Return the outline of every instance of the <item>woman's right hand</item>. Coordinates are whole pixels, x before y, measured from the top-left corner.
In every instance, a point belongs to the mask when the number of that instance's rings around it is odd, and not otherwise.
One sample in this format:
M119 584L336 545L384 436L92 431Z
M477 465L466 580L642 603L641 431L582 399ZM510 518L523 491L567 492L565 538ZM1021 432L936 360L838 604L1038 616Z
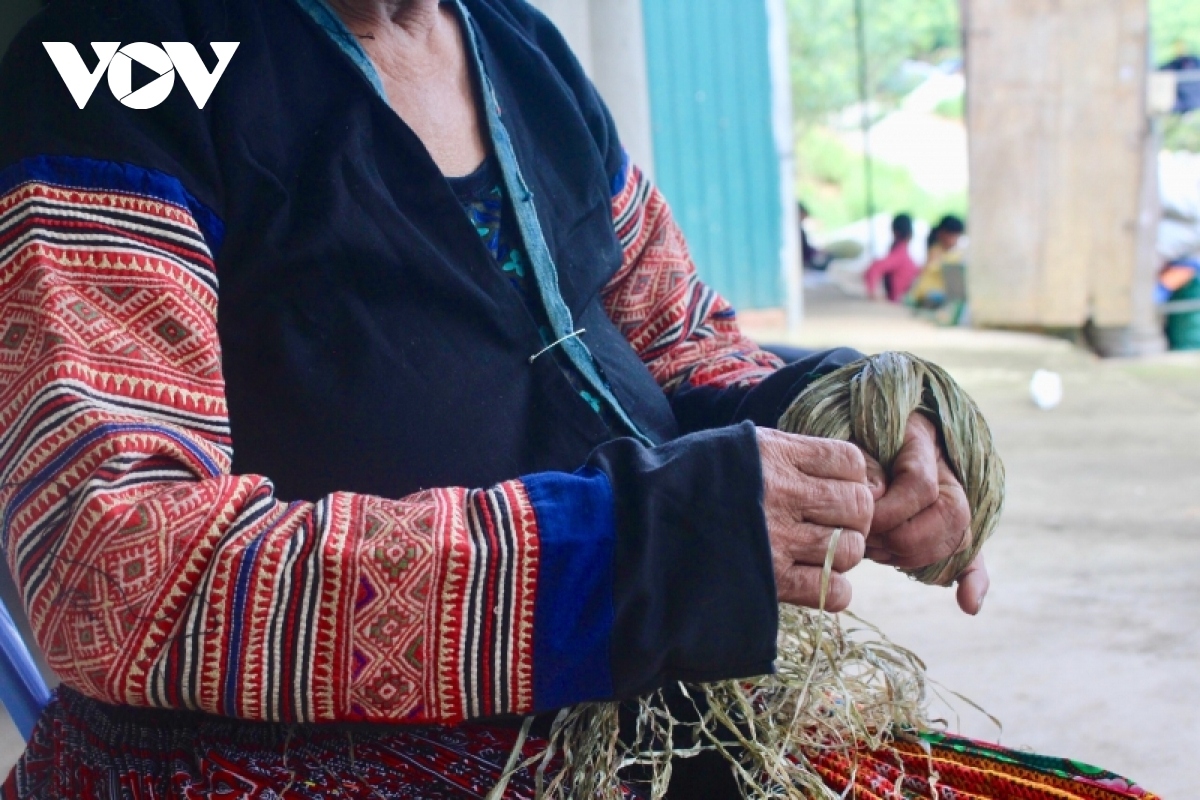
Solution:
M761 427L757 431L763 477L765 513L772 552L777 591L780 602L817 608L821 604L821 575L834 530L843 529L836 546L824 609L835 612L849 607L852 587L844 575L862 560L877 498L884 488L868 481L865 455L855 446L846 442L784 433Z

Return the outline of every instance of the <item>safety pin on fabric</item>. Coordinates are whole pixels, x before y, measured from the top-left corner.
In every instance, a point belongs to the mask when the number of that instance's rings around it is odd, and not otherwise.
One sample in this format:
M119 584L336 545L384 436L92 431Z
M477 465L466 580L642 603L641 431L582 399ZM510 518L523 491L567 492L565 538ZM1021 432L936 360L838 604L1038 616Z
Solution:
M535 360L552 349L573 338L578 337L587 332L585 328L581 328L553 342L529 358L529 363L533 364Z

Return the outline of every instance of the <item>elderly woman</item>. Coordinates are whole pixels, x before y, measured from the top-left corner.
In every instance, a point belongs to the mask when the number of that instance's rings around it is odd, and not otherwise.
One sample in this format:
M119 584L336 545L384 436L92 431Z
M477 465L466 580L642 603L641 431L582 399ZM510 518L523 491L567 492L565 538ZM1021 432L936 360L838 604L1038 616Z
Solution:
M0 70L0 456L5 552L40 645L64 683L3 790L6 797L482 797L494 783L514 739L513 719L577 703L633 696L675 679L715 680L767 673L774 658L778 601L815 605L829 538L842 527L827 607L850 603L846 573L864 556L903 567L934 563L960 547L970 511L926 421L915 418L891 484L850 445L781 434L769 428L804 385L855 355L834 350L785 367L740 334L730 306L699 281L662 196L627 159L605 108L555 28L521 0L56 0L21 34ZM107 42L241 43L205 108L178 87L157 109L132 110L102 88L79 107L41 44ZM731 796L732 782L681 767L675 797ZM980 562L960 579L958 604L977 613L988 585ZM530 782L518 775L509 796L529 796Z

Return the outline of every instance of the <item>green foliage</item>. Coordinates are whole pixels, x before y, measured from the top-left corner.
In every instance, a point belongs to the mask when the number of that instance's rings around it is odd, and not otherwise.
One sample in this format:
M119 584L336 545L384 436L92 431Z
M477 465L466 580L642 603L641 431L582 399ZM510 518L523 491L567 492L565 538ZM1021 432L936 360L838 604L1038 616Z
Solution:
M806 205L815 220L828 229L841 227L866 216L864 169L862 156L847 146L827 128L814 126L808 128L797 141L798 167L797 195ZM915 183L904 167L873 161L875 211L892 214L906 212L930 222L948 213L966 218L968 201L965 192L942 196L930 194Z
M1160 64L1177 56L1180 48L1190 53L1200 53L1200 4L1194 0L1150 0L1151 18L1155 58Z
M1163 146L1165 150L1200 152L1200 110L1185 115L1166 118L1164 125Z
M954 120L963 120L965 117L965 95L959 95L958 97L947 99L938 104L934 111L937 115Z
M854 0L788 0L791 67L795 109L798 119L807 122L819 121L832 112L855 103L858 98L858 64L855 34ZM889 94L890 84L901 64L907 59L955 54L960 47L958 0L864 0L869 77L872 94Z
M1200 3L1195 0L1151 0L1150 5L1155 62L1162 63L1168 61L1183 53L1200 54ZM1200 152L1200 111L1180 117L1169 117L1164 122L1164 148L1170 150L1181 150Z
M798 166L797 195L808 205L815 219L828 228L836 228L864 217L866 208L863 158L823 125L831 114L858 102L858 61L855 33L854 0L788 0L792 79L795 113L800 133L797 144ZM911 59L934 61L960 53L958 0L864 0L869 86L872 97L886 107L915 87L911 75L902 74L900 66ZM917 186L905 168L885 163L873 162L875 209L887 213L907 212L930 220L948 212L965 216L967 201L965 192L949 197L934 197ZM961 115L961 102L957 110L947 106L947 116Z
M862 158L823 126L831 114L858 102L858 62L855 37L854 0L788 0L792 82L798 129L798 196L807 203L815 218L828 227L839 227L865 216L863 165ZM908 59L931 60L956 55L960 48L958 0L863 0L866 22L870 92L885 107L910 89L898 68ZM948 212L966 216L966 193L945 197L932 196L918 187L904 168L876 162L874 166L876 210L892 214L902 210L930 220ZM1200 54L1200 0L1149 0L1156 60L1165 62L1183 50ZM1165 122L1165 144L1169 149L1200 150L1200 112ZM943 102L936 110L940 116L962 120L965 103L960 99Z

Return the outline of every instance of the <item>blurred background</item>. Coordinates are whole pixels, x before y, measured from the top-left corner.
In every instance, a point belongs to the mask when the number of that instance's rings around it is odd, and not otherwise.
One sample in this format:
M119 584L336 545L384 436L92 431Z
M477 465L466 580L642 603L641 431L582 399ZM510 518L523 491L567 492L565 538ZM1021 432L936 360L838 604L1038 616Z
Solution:
M965 223L968 235L955 245L950 291L954 320L987 327L1047 331L1082 342L1105 356L1126 356L1200 347L1200 288L1193 263L1200 253L1200 59L1200 6L1181 0L1010 3L999 0L771 0L748 4L722 0L535 0L562 28L612 108L629 150L664 189L687 234L701 273L741 310L775 310L792 333L800 328L806 289L832 282L848 294L864 294L862 273L891 247L890 219L903 212L916 222L911 254L917 268L926 264L928 231L948 215ZM800 273L801 254L817 251L816 270ZM797 202L807 211L801 231Z
M1192 767L1200 746L1200 253L1200 2L1180 0L532 0L560 26L612 109L628 151L662 187L686 233L702 277L735 303L748 330L765 343L796 347L853 346L866 351L905 349L942 362L984 407L1008 466L1009 496L1004 522L989 550L994 586L980 618L962 617L948 592L910 585L896 573L869 564L854 572L855 611L925 658L932 676L995 714L1003 730L959 700L935 705L950 727L980 737L1100 764L1172 799L1196 796ZM39 4L37 0L0 0L0 51ZM0 768L20 752L20 736L0 718ZM893 234L893 218L911 217L912 241ZM867 273L883 278L868 292Z
M868 563L854 572L854 611L927 660L931 676L995 714L1002 729L947 691L935 707L950 727L978 737L1104 765L1171 799L1196 796L1192 767L1200 746L1200 486L1200 167L1200 3L1190 0L597 0L536 0L562 27L612 108L628 148L660 184L686 232L701 275L735 303L745 326L763 342L804 347L848 345L867 351L906 349L942 363L972 393L986 413L1009 471L1005 519L988 550L994 586L980 618L963 617L949 592L911 585L899 574ZM911 215L913 239L900 245L919 277L894 303L869 298L864 275L876 259L893 254L892 218ZM947 215L961 221L962 235L929 237Z

